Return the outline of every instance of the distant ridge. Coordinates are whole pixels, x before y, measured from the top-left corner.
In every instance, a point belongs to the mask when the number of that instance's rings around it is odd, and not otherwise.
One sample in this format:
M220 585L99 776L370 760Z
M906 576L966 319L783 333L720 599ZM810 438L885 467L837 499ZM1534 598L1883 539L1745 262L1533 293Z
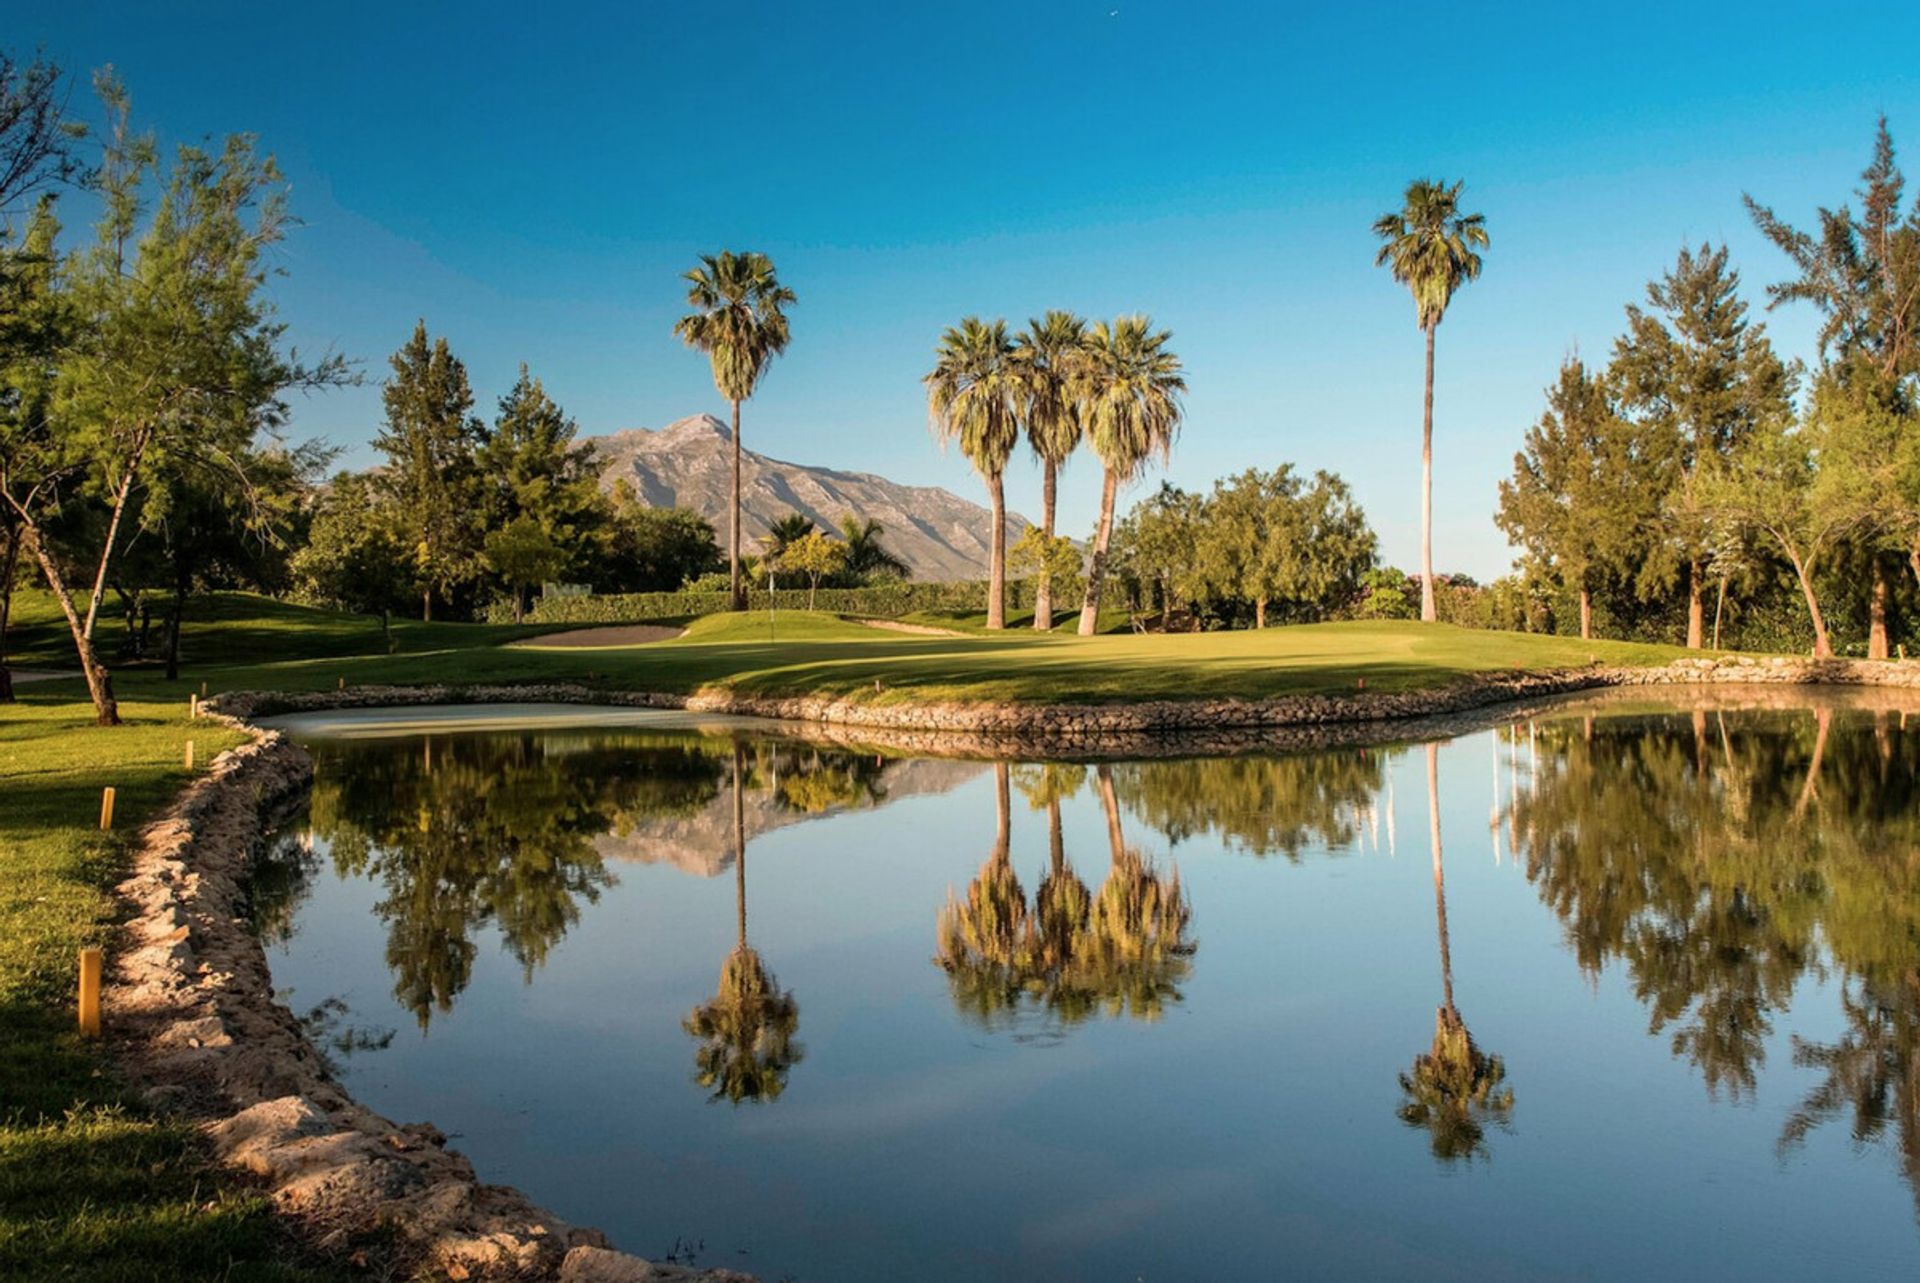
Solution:
M844 512L882 523L884 544L909 565L916 579L943 581L986 576L991 511L939 487L901 485L880 476L776 460L747 449L742 454L743 537L750 552L775 521L797 510L825 530L834 530ZM659 430L630 429L591 439L604 462L601 484L610 491L618 480L627 479L640 499L651 506L692 508L713 524L724 552L730 496L731 431L715 416L704 414L681 419ZM1009 511L1007 525L1009 544L1030 523Z

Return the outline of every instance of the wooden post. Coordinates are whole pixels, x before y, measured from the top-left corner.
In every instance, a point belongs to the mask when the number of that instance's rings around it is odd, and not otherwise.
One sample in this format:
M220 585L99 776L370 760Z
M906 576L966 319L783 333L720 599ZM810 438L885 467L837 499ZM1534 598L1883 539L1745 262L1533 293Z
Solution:
M337 689L343 691L345 687L344 675L337 678Z
M78 1018L80 1032L86 1037L97 1037L101 1032L100 1000L103 965L102 950L96 947L87 947L79 951L79 985Z
M200 684L199 697L205 699L208 693L208 685L205 680Z
M108 786L103 789L100 812L99 826L102 831L110 830L113 819L116 791L113 786Z
M199 697L194 694L190 694L189 699L189 714L190 720L194 720L198 718L199 714Z
M195 762L194 742L190 739L185 742L184 757L184 766L187 771L193 771Z

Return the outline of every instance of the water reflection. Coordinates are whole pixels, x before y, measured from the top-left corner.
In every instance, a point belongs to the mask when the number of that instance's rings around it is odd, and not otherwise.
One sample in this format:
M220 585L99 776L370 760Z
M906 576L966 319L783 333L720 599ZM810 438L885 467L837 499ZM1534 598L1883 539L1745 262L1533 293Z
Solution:
M1429 832L1443 1001L1436 1014L1432 1043L1398 1079L1405 1099L1398 1116L1409 1125L1427 1130L1434 1156L1442 1160L1469 1160L1486 1153L1484 1122L1490 1120L1505 1125L1513 1110L1513 1091L1504 1085L1504 1066L1500 1057L1486 1054L1476 1044L1456 1007L1446 901L1438 779L1438 746L1430 742L1425 748Z
M961 899L951 894L936 918L936 964L946 971L957 1010L988 1029L1016 1024L1027 1011L1038 1011L1063 1028L1102 1014L1155 1021L1169 1002L1178 1002L1198 944L1187 936L1192 910L1176 869L1164 875L1125 836L1111 767L1102 765L1094 771L1109 842L1109 870L1097 893L1091 893L1066 858L1059 806L1084 786L1085 770L1055 765L1023 771L1022 792L1048 811L1049 863L1030 907L1010 856L1010 766L994 767L995 837L990 853Z
M732 743L731 766L737 941L722 966L718 990L713 999L696 1007L683 1021L684 1030L701 1043L695 1055L695 1082L711 1091L710 1100L771 1101L782 1095L790 1070L805 1054L795 1039L800 1013L792 992L782 990L757 951L748 944L747 929L745 808L746 752L740 740ZM848 778L846 771L832 770L833 777Z

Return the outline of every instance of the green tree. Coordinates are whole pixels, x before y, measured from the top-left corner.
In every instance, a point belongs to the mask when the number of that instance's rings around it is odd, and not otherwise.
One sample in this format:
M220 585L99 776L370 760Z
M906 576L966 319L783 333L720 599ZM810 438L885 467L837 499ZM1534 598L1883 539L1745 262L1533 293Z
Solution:
M1750 322L1726 249L1703 245L1697 253L1683 247L1672 270L1647 286L1646 307L1627 307L1628 332L1616 342L1610 372L1624 409L1637 425L1644 477L1642 491L1660 495L1655 538L1643 551L1637 580L1642 592L1665 590L1683 572L1688 594L1687 646L1698 649L1704 642L1704 598L1712 534L1701 497L1700 477L1726 459L1767 422L1788 412L1794 374L1775 354L1763 326Z
M1460 210L1461 183L1417 179L1407 187L1401 209L1383 215L1373 223L1374 234L1384 242L1376 256L1376 266L1389 266L1393 279L1410 289L1425 342L1422 444L1422 621L1433 622L1436 616L1432 551L1432 436L1435 334L1457 289L1479 276L1483 261L1478 251L1490 245L1483 215Z
M708 354L716 387L731 407L732 455L729 556L732 609L746 609L746 590L742 578L740 404L752 396L771 361L787 348L791 333L785 309L797 301L794 292L779 282L772 260L763 254L723 252L702 256L700 264L686 273L688 304L697 310L675 322L674 331L686 344Z
M1537 566L1578 598L1581 638L1592 637L1592 601L1597 579L1606 574L1629 569L1641 529L1660 514L1646 499L1658 489L1648 483L1647 468L1635 454L1628 426L1616 414L1605 381L1589 373L1578 357L1564 361L1557 383L1547 389L1547 407L1514 459L1514 476L1499 483L1497 522L1510 540L1522 548Z
M67 117L67 77L57 65L40 56L24 65L4 50L0 50L0 219L4 219L24 201L51 186L68 182L80 176L81 168L74 154L74 145L87 134L84 125Z
M567 552L533 516L524 514L487 534L483 544L483 555L487 564L507 585L512 595L515 623L525 619L527 598L532 588L561 574L571 562Z
M1855 413L1854 427L1872 427L1865 419L1879 418L1878 440L1856 431L1834 444L1859 451L1848 470L1855 473L1891 472L1894 485L1881 489L1862 529L1870 558L1869 658L1885 658L1888 652L1886 546L1903 542L1916 578L1920 580L1920 201L1903 206L1904 182L1884 115L1878 122L1873 158L1863 175L1858 216L1848 205L1818 211L1818 235L1796 229L1748 195L1745 203L1760 230L1790 259L1799 276L1769 287L1770 306L1811 301L1824 315L1819 341L1825 379L1843 387Z
M1090 558L1078 633L1090 637L1097 629L1099 603L1106 574L1118 486L1133 479L1152 456L1167 457L1182 420L1181 398L1186 388L1180 360L1168 347L1171 331L1155 331L1147 315L1134 315L1092 324L1076 369L1073 394L1080 405L1087 438L1103 465L1102 501Z
M475 456L489 527L500 528L524 518L531 519L562 554L563 565L541 577L550 578L571 571L585 571L591 557L593 537L611 513L598 485L599 460L592 444L579 442L577 425L549 396L523 363L515 384L501 400L492 428L484 433Z
M806 576L809 586L808 611L813 610L818 587L822 579L832 577L845 567L847 559L847 544L817 531L810 531L807 535L786 545L777 556L779 568Z
M1080 551L1070 538L1056 535L1049 538L1040 526L1028 526L1008 549L1009 571L1016 577L1037 579L1044 574L1063 599L1069 598L1079 591L1083 559Z
M389 459L383 478L395 500L397 516L406 539L424 620L431 620L435 593L445 599L453 590L472 579L478 567L480 533L477 510L481 497L474 452L485 431L472 412L473 400L465 365L453 355L445 337L430 339L422 319L406 344L391 357L392 375L383 386L384 424L372 444Z
M1056 535L1057 474L1077 448L1083 435L1080 407L1075 395L1075 377L1087 337L1087 321L1071 312L1050 309L1042 318L1030 319L1027 329L1015 337L1014 357L1022 382L1024 420L1028 441L1043 467L1043 482L1041 535L1049 543ZM1052 626L1053 571L1052 558L1041 558L1036 565L1034 629L1049 632Z
M1136 504L1114 532L1112 569L1136 591L1140 607L1147 608L1157 599L1163 629L1170 627L1175 606L1195 603L1208 596L1209 582L1200 554L1208 524L1206 500L1164 481L1154 494Z
M119 723L109 674L94 650L93 634L130 503L155 472L182 454L235 456L284 421L286 392L336 385L348 377L337 357L307 367L283 349L284 329L264 291L269 251L283 237L288 219L278 167L245 136L230 136L219 152L183 145L151 200L157 155L151 138L130 132L125 95L110 78L97 82L113 123L97 176L101 212L93 244L70 258L48 283L68 317L50 367L57 372L47 412L10 421L0 469L0 491L21 529L24 549L38 563L68 625L100 724ZM106 517L97 548L89 550L92 584L82 611L65 570L48 545L46 524L75 482L103 505Z
M1825 658L1834 654L1818 591L1818 572L1857 520L1851 506L1823 503L1816 469L1818 426L1776 421L1759 427L1726 460L1717 462L1703 477L1699 487L1705 512L1730 538L1749 533L1764 538L1788 561L1794 572L1815 633L1814 656Z
M910 577L910 567L882 543L885 528L875 519L861 519L849 511L840 519L840 533L846 551L844 573L859 585L883 578L904 580Z
M1000 629L1005 627L1005 580L1006 560L1004 470L1021 431L1022 381L1012 359L1013 349L1003 319L989 323L971 315L945 331L937 347L934 369L925 376L932 429L942 442L953 440L988 485L991 504L991 523L987 628Z
M404 604L414 584L407 566L405 542L393 499L366 476L342 472L325 488L305 544L292 557L291 570L297 587L309 599L380 617L383 633L388 633L390 612Z
M677 508L654 508L637 499L630 483L623 478L614 485L610 519L600 528L598 562L593 577L597 587L616 592L671 591L698 577L721 569L723 564L713 527L695 511Z

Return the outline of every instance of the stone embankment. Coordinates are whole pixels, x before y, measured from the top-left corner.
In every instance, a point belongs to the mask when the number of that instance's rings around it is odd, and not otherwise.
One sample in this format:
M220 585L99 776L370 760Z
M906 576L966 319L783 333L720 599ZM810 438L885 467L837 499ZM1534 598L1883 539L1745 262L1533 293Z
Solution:
M152 1103L199 1121L219 1158L257 1176L275 1202L323 1250L347 1251L366 1242L392 1257L377 1264L404 1277L557 1279L569 1283L718 1282L747 1276L658 1265L611 1250L600 1232L568 1225L511 1188L487 1185L430 1124L397 1125L354 1102L338 1084L297 1017L275 997L267 960L247 910L251 863L278 808L301 798L311 781L311 760L277 733L268 732L223 755L138 840L132 874L117 890L131 914L104 993L105 1021L131 1077Z
M1700 659L1654 668L1592 668L1551 673L1475 675L1429 690L1089 705L992 705L891 703L828 697L771 697L711 690L683 696L561 685L365 688L298 694L233 692L208 703L214 715L254 735L252 742L222 755L139 840L132 874L118 889L131 914L105 997L110 1028L132 1076L153 1102L199 1120L221 1158L252 1173L322 1247L343 1247L384 1233L396 1246L395 1272L475 1279L505 1277L599 1283L738 1280L746 1276L654 1264L611 1250L599 1232L565 1224L510 1188L484 1184L429 1124L396 1125L355 1102L339 1085L296 1016L275 997L264 951L248 915L249 866L278 810L300 798L311 781L309 758L278 734L247 726L247 718L305 710L454 703L567 702L754 715L799 723L798 732L940 755L1024 751L1084 757L1300 747L1445 733L1471 722L1473 711L1603 687L1839 685L1920 688L1920 665L1786 659Z

